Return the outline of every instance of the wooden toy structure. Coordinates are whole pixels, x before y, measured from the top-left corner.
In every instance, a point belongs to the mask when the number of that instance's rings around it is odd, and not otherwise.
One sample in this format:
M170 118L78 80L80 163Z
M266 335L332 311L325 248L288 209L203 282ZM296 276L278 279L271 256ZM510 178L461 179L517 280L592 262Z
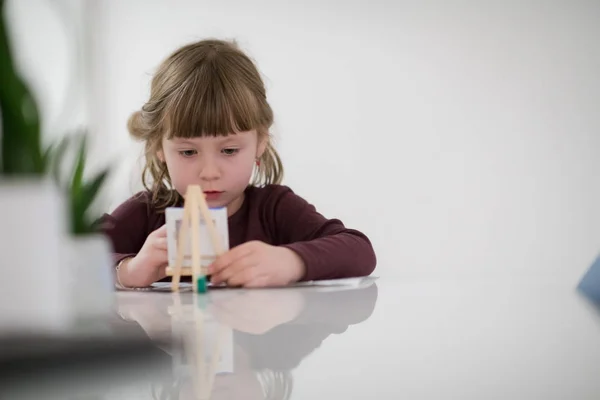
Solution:
M191 276L194 290L194 292L204 293L207 289L206 271L201 267L200 232L200 216L205 221L209 234L212 246L217 256L224 252L221 241L214 223L203 192L199 185L190 185L187 189L184 205L182 225L178 234L177 252L175 265L166 269L166 274L172 277L171 289L176 292L179 291L181 276ZM185 244L189 242L191 238L191 268L183 266L185 248Z

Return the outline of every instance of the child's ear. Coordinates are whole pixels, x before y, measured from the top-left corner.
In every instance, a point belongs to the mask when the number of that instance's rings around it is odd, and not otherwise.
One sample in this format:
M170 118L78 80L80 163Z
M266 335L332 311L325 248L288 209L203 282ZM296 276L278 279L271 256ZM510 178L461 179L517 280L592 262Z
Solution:
M269 135L268 133L264 135L260 135L259 141L257 151L256 158L260 158L262 156L266 149L269 142Z
M163 150L161 149L162 150L158 150L156 154L159 160L163 163L165 162L165 159Z

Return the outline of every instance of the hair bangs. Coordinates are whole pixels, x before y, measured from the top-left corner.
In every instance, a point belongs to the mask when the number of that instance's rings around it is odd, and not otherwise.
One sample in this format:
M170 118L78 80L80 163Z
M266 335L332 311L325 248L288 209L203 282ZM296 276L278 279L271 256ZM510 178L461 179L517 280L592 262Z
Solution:
M224 76L214 69L207 71L207 68L199 68L193 72L173 94L166 105L165 130L169 139L174 137L185 138L212 136L224 136L234 133L258 129L268 124L269 116L265 114L265 108L243 81L242 77L232 77Z

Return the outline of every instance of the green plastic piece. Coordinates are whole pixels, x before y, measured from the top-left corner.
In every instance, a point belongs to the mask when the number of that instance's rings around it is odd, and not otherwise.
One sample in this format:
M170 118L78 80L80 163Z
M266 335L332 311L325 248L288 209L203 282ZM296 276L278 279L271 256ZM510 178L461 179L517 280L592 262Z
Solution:
M197 292L200 293L206 293L208 288L207 285L206 277L201 277L197 279Z

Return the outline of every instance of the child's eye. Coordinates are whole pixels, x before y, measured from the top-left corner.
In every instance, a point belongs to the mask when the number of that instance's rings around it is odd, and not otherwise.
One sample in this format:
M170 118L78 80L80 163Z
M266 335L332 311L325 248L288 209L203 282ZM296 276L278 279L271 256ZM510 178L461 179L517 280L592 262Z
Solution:
M198 153L197 152L196 150L183 150L178 152L180 153L179 154L185 157L191 157Z
M236 154L239 150L240 149L234 148L227 148L222 150L222 153L229 156L232 155Z

